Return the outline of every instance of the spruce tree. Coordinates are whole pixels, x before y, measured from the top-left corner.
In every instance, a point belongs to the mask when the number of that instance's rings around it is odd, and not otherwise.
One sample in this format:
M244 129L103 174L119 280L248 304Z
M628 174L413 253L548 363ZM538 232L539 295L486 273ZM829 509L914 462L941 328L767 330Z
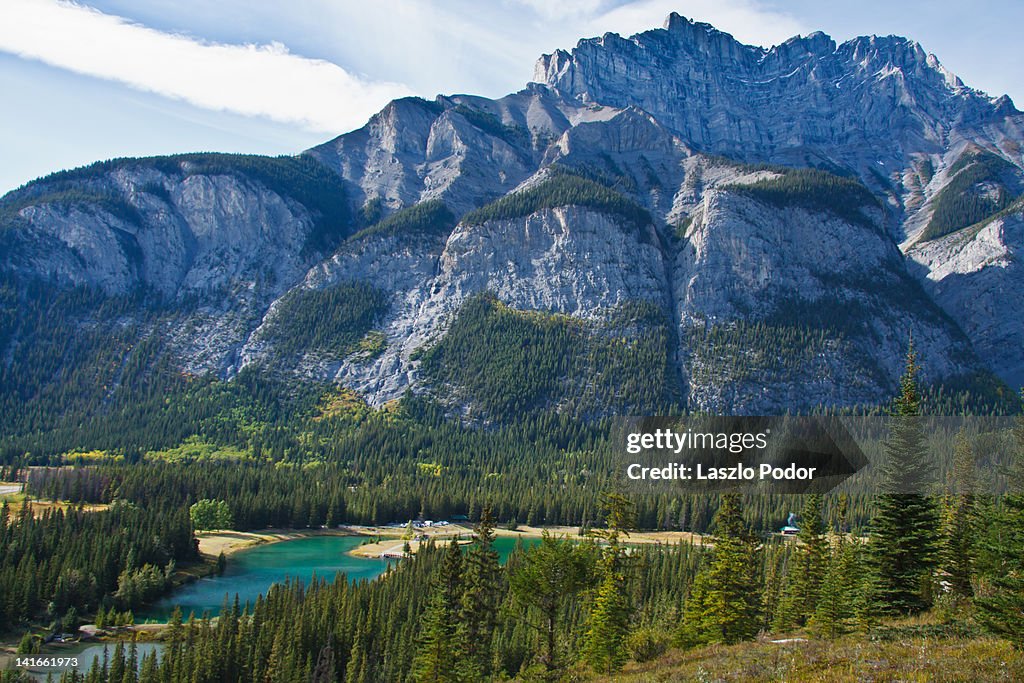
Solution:
M988 630L1008 639L1019 649L1024 649L1024 417L1019 417L1014 431L1017 443L1014 460L1011 466L1007 494L994 521L997 531L994 546L989 550L994 568L990 589L987 594L976 597L979 619Z
M532 624L540 634L541 646L540 661L549 673L560 667L556 641L560 623L559 617L566 602L589 585L591 573L587 555L568 540L557 539L545 532L539 544L530 549L510 575L510 587L514 601L520 606L531 612L539 613L539 623Z
M499 595L499 566L498 553L493 549L495 522L490 506L485 506L481 513L479 521L474 529L475 545L465 559L465 588L461 598L461 620L458 639L463 645L463 654L460 668L466 680L485 680L490 677L493 634L496 626Z
M800 528L797 538L799 544L793 554L786 589L775 625L776 630L785 631L804 626L816 609L821 584L827 569L829 556L828 545L822 513L822 495L812 494L806 498L800 521Z
M23 636L19 642L16 652L19 655L32 655L38 653L38 639L28 630Z
M459 681L456 635L459 629L460 604L462 581L462 556L457 540L452 539L446 549L441 566L431 586L431 598L422 622L413 665L413 679L420 682L441 683Z
M950 478L944 514L942 558L942 566L950 592L956 596L969 597L973 594L972 579L974 572L976 523L975 486L976 475L973 449L962 429L955 440L953 469Z
M108 671L108 680L120 683L121 679L124 674L125 657L123 641L117 641L114 647L113 653Z
M628 535L628 530L635 526L632 505L624 496L612 494L606 497L607 517L607 529L602 535L607 544L603 550L599 569L601 576L599 585L584 640L583 655L586 662L601 673L611 673L620 669L627 658L625 643L628 633L631 608L627 587L625 568L627 556L620 542L620 535Z
M761 599L761 628L765 630L771 630L779 617L785 593L786 566L789 560L785 553L777 551L766 555L763 567L764 578Z
M928 491L933 483L934 469L928 453L920 418L920 395L917 383L919 367L912 342L907 355L905 371L900 381L900 394L895 400L882 470L881 492L877 499L876 513L871 522L871 538L872 584L869 588L872 608L881 614L907 614L920 611L928 606L928 590L937 561L939 522L935 501Z
M710 552L710 560L697 575L685 605L678 641L684 647L713 643L731 644L754 637L758 630L759 588L757 578L757 542L747 528L743 515L740 494L730 493L722 496L717 514L713 548Z
M352 683L360 683L366 679L367 640L366 627L366 620L359 620L357 624L350 650L349 658L346 668L345 681ZM420 651L417 651L417 657L420 657Z
M835 638L846 633L851 629L856 610L856 600L859 577L861 571L860 548L857 544L840 535L828 558L827 565L820 588L814 612L808 623L812 631L826 638Z

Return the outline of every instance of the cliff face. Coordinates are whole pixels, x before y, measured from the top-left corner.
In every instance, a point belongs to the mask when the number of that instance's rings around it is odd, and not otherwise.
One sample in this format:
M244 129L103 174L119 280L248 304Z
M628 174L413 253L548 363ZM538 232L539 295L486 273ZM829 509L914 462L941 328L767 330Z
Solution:
M767 50L741 45L726 34L672 15L664 28L625 39L610 34L540 58L535 85L498 100L464 96L395 100L361 128L290 159L205 155L115 161L38 180L0 201L0 268L13 290L90 288L122 303L117 312L142 338L159 340L166 358L180 370L230 378L244 368L294 379L341 382L377 406L412 391L432 393L456 409L476 400L422 361L467 314L468 303L487 292L514 310L537 312L520 323L548 330L571 321L572 338L596 350L586 359L553 363L550 372L587 375L559 382L565 393L585 395L610 382L609 362L642 362L629 354L656 336L666 343L643 347L643 364L665 365L672 401L696 409L753 413L880 401L892 392L911 333L925 360L926 380L943 381L988 371L1014 383L1024 379L1019 326L1023 310L1015 258L1024 223L1017 199L1024 188L1024 119L1006 98L995 100L965 86L915 43L899 38L860 38L838 46L820 33ZM15 364L28 328L23 323L0 331L4 362ZM584 412L645 406L604 390ZM338 292L368 301L360 318L339 303ZM552 407L584 405L570 395L546 398ZM626 321L623 311L647 311Z
M797 206L783 209L735 192L706 191L675 257L674 293L682 332L680 352L689 375L690 403L707 410L773 414L794 406L871 403L892 390L892 379L900 374L909 334L928 363L930 377L951 377L971 371L971 346L953 323L942 315L906 271L901 254L881 230L878 207L865 207L866 221L855 221Z
M378 405L422 384L417 355L439 341L469 297L488 291L513 308L568 316L598 326L624 305L643 301L658 307L672 324L673 344L666 351L679 376L679 400L697 409L758 413L825 404L869 403L891 392L911 333L928 362L928 376L935 379L968 374L980 367L967 340L907 272L902 253L881 227L881 210L867 192L852 219L795 205L782 208L748 191L757 182L785 176L695 155L680 169L680 202L673 211L684 217L671 232L659 232L652 223L639 230L616 216L585 207L540 209L521 217L459 223L446 235L410 247L394 237L358 239L310 272L302 287L322 290L350 280L374 283L390 292L392 306L379 322L387 347L377 357L324 358L313 353L302 360L302 372L321 379L339 379ZM268 362L274 349L256 341L242 353L246 363ZM526 188L542 186L544 179L534 179Z
M919 171L925 163L940 172L972 145L997 150L1020 163L1019 141L1024 119L1006 96L995 100L966 86L915 42L901 37L860 37L838 45L822 32L794 38L770 49L743 45L707 24L693 23L673 13L662 30L647 31L627 39L614 34L582 41L571 52L561 51L541 57L535 68L535 78L573 102L640 107L697 149L747 161L830 168L854 173L874 191L891 199L896 231L930 188L920 186Z
M999 373L1012 388L1024 385L1024 348L1022 344L1021 313L1024 309L1024 280L1019 253L1024 244L1024 209L1018 201L1016 207L990 220L939 239L915 245L908 251L908 256L924 277L925 288L933 299L958 323L972 342L976 352L989 367L998 368Z

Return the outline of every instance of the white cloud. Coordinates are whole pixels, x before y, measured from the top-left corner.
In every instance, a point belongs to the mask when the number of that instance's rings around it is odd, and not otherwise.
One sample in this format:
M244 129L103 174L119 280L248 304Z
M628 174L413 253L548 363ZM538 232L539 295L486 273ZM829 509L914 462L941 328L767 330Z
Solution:
M409 89L399 84L374 82L357 77L333 63L292 54L284 44L242 45L204 42L188 36L163 32L77 4L52 0L3 0L0 4L0 50L82 74L124 83L134 88L185 101L203 108L263 117L321 132L338 133L357 127L391 99L410 94Z
M625 2L615 2L611 0L565 0L559 3L546 0L515 0L519 4L546 20L574 20L571 31L581 37L613 32L625 36L660 27L669 14L674 11L692 20L710 23L720 30L730 33L743 43L767 46L780 43L798 33L807 32L807 27L787 14L767 8L756 0L633 0Z
M582 17L592 17L600 13L603 8L609 4L608 0L561 0L557 1L547 0L517 0L519 4L524 5L541 17L550 21L560 21L578 19Z
M729 33L743 43L767 46L780 43L793 36L808 30L802 23L785 14L765 8L755 0L641 0L622 5L593 18L587 28L596 33L611 31L626 36L660 26L670 13L674 11L692 20L708 23L718 29Z

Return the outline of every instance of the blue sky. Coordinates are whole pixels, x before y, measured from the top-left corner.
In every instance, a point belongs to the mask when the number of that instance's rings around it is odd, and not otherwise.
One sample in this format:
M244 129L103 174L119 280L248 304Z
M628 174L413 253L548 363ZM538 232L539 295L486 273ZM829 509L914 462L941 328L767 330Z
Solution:
M229 151L276 154L294 153L357 127L391 98L411 94L432 98L437 93L472 93L495 97L520 89L531 78L534 60L542 53L573 46L578 39L612 31L625 35L660 26L670 10L712 24L745 42L769 46L796 34L822 30L840 41L862 34L900 34L916 39L969 85L995 95L1008 94L1024 107L1024 70L1018 30L1024 25L1024 2L1013 0L944 1L674 0L294 0L285 3L254 0L103 0L72 2L58 0L1 0L0 5L0 83L7 105L0 109L0 193L40 175L104 158L190 151Z

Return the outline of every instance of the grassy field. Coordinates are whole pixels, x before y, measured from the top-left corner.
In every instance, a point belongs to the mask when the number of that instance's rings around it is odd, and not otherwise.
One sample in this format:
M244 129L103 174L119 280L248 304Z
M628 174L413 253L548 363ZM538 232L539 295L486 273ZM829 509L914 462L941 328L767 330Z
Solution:
M699 546L702 541L702 536L690 532L670 531L632 531L623 541L630 544L663 544L674 545L680 542L691 543ZM513 532L505 528L496 529L497 536L509 536L540 537L545 531L554 536L559 537L580 538L580 526L564 526L538 527L521 524Z
M310 529L306 530L272 529L265 529L260 531L248 532L227 530L217 531L197 531L195 535L199 542L199 550L201 554L209 558L215 558L222 552L227 556L241 550L252 546L320 535L353 535L345 530Z
M13 515L19 515L26 505L30 505L34 516L39 517L43 515L45 511L58 509L63 510L78 507L71 503L64 501L56 501L31 498L23 492L23 484L15 482L0 482L0 505L4 502L8 504ZM106 504L84 504L80 506L84 511L97 511L106 509L110 506Z

